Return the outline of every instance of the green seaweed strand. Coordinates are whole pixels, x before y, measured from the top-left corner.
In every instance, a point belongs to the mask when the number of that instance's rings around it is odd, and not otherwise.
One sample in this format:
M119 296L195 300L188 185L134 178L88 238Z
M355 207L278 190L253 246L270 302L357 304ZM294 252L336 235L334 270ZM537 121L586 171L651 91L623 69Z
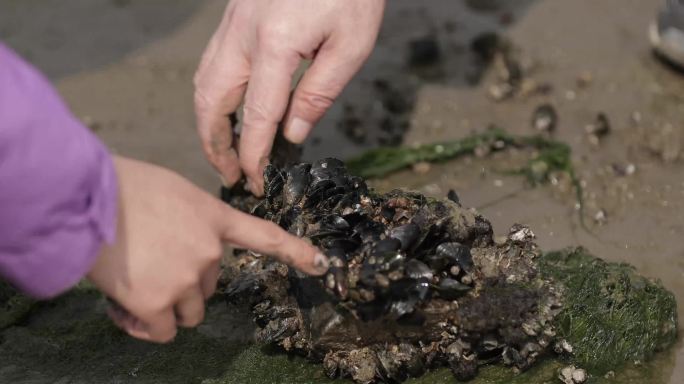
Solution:
M364 178L378 178L420 162L438 162L474 153L475 149L483 145L499 141L509 144L513 142L513 137L499 128L492 128L483 133L474 134L462 139L423 145L411 148L405 147L383 147L367 151L361 155L346 162L347 166L351 173Z
M521 169L508 171L508 173L524 175L532 185L545 184L549 182L551 173L556 172L564 172L568 174L575 191L576 201L579 207L580 223L585 230L584 213L583 189L572 164L570 145L550 139L540 135L524 136L515 136L498 127L493 127L482 133L473 134L461 139L422 145L415 147L383 147L370 150L357 157L348 160L346 164L351 173L364 178L379 178L421 162L440 162L464 156L473 154L478 147L486 146L494 151L510 147L535 149L539 151L538 155L533 158Z

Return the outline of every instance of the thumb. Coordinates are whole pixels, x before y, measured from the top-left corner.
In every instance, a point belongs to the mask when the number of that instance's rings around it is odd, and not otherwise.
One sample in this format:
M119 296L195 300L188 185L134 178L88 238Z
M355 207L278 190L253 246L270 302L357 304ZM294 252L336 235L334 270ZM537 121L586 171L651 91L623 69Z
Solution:
M294 143L302 143L309 134L313 127L323 116L331 106L347 84L358 71L369 54L363 50L355 55L348 55L349 50L333 47L326 47L324 44L309 68L304 74L294 92L286 120L284 134L287 139Z
M318 249L305 241L290 234L275 224L247 214L221 203L223 208L219 211L219 229L222 239L232 245L268 255L305 273L312 275L321 275L327 272L329 265L328 258Z

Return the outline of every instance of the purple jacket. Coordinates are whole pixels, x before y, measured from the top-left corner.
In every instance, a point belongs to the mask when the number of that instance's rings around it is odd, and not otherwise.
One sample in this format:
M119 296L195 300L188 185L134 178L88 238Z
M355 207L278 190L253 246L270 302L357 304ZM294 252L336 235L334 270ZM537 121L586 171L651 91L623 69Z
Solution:
M35 69L21 59L8 48L0 43L0 277L27 293L38 298L52 297L66 290L75 284L88 272L104 242L110 243L114 240L116 227L117 197L116 176L111 158L103 144L71 114L49 82Z

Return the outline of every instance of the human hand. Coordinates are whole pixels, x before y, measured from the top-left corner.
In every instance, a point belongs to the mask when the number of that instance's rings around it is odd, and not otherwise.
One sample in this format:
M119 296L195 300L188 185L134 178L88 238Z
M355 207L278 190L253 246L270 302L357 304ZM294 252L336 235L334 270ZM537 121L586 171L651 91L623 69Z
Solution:
M114 245L104 247L88 277L97 287L126 310L109 310L109 315L117 325L134 337L155 342L166 342L175 337L177 326L193 327L203 321L205 300L214 292L222 253L222 242L270 255L307 273L317 275L325 273L328 261L315 247L289 234L274 224L240 212L211 196L172 172L149 164L122 158L114 158L119 181L120 201L117 238Z
M210 41L195 76L195 104L198 128L206 155L229 187L245 172L250 190L257 195L263 194L263 168L267 164L278 122L285 121L284 136L295 144L303 142L314 125L323 115L370 54L375 44L386 0L231 0L218 29ZM234 143L232 129L226 115L235 111L245 97L242 131L239 144ZM314 60L295 90L288 111L288 103L292 78L302 58Z

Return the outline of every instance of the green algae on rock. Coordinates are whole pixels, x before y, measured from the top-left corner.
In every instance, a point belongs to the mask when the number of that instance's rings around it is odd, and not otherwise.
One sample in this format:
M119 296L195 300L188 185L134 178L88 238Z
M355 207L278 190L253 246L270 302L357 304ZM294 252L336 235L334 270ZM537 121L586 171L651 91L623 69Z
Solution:
M643 361L651 358L655 352L660 351L672 345L677 338L677 317L675 297L657 282L638 275L631 265L606 262L591 255L583 248L546 253L540 260L540 273L563 286L564 308L555 320L558 337L568 341L572 348L571 361L597 374L603 374L627 362Z
M0 330L1 330L20 322L27 317L34 305L36 301L20 294L10 285L0 280Z

